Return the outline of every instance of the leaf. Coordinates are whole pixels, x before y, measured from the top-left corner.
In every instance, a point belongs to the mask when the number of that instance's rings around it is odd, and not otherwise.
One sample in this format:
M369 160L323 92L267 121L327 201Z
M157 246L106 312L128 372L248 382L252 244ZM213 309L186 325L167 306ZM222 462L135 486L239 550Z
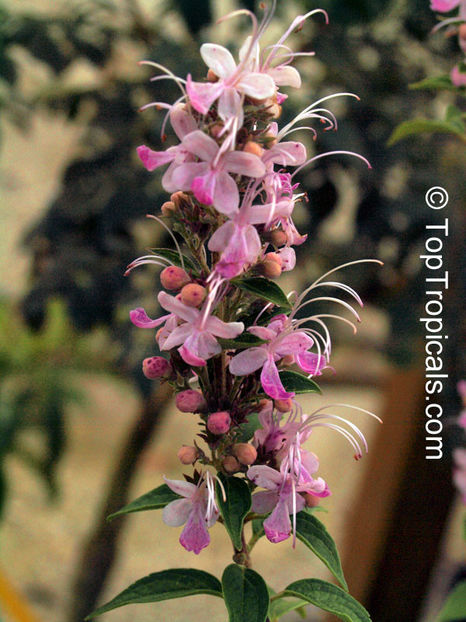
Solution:
M200 570L179 568L181 569L171 569L151 574L135 582L110 601L87 616L86 621L106 612L128 604L147 603L163 601L198 594L207 594L222 597L221 585L217 578L210 574Z
M302 542L322 561L346 590L348 589L344 576L338 552L335 543L323 524L314 516L305 512L299 512L296 516L296 536Z
M249 348L259 346L267 342L249 333L244 333L239 337L235 339L225 339L219 338L218 341L223 349L229 349L240 350Z
M415 119L413 120L406 121L397 126L390 137L387 144L391 146L408 136L416 135L426 133L432 133L436 132L447 133L452 133L463 138L464 130L464 124L462 130L455 122L440 120Z
M139 497L116 512L111 514L107 518L108 521L112 520L118 516L130 513L164 508L170 502L180 498L177 494L172 491L165 483L157 488Z
M317 579L304 579L291 583L284 591L284 596L290 596L300 598L318 607L335 615L345 622L371 622L371 618L365 608L346 592L340 588L330 583Z
M270 280L263 277L248 277L250 278L239 279L235 279L231 281L235 286L244 291L264 299L288 310L292 308L285 294L277 284Z
M162 248L155 248L150 250L155 254L167 259L177 266L182 267L182 265L178 251L172 249ZM185 267L193 272L198 273L199 267L195 262L188 257L184 255L182 255Z
M287 392L293 392L298 394L309 393L322 393L320 387L313 380L302 374L292 371L280 371L280 378Z
M247 417L247 421L239 425L236 432L235 442L245 442L249 441L252 437L254 433L260 426L259 417L259 413L250 413Z
M301 599L290 599L280 598L270 602L269 611L269 618L273 621L280 618L288 612L293 611L309 604L308 602Z
M242 550L242 534L244 518L250 510L251 506L251 494L247 483L242 479L235 477L229 477L219 473L219 477L223 485L227 499L223 499L223 491L217 481L217 499L220 511L226 528L233 542L235 549Z
M460 622L465 619L466 605L466 579L455 586L449 595L445 603L435 621L436 622Z
M457 90L457 87L453 84L449 75L444 73L443 75L428 77L422 80L415 83L409 85L409 88L413 90Z
M229 622L265 622L267 616L269 604L269 597L267 587L261 576L256 572L248 568L235 564L231 564L225 570L222 577L223 594L229 615Z

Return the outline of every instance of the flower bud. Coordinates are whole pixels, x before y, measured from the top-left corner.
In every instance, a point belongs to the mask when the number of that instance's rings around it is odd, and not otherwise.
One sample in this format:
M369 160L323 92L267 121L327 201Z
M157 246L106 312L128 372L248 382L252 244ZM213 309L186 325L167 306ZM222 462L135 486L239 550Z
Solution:
M175 399L177 408L182 412L189 413L199 412L205 409L207 405L204 397L201 392L196 390L189 389L180 392L177 394Z
M210 82L217 82L219 78L211 68L210 67L207 73L207 80Z
M276 229L270 232L270 240L272 244L276 247L280 247L286 244L287 240L287 236L286 236L285 232L279 229Z
M464 23L459 26L459 43L462 50L465 55L466 53L466 23Z
M282 261L279 255L275 253L267 253L264 258L260 266L261 273L268 278L276 278L280 276L282 271Z
M219 411L209 415L207 422L207 427L209 431L213 434L218 435L224 434L229 431L231 423L231 419L229 413L226 411Z
M166 203L165 201L161 207L161 211L163 216L168 217L173 216L174 212L176 211L176 207L173 201L167 201Z
M277 410L282 413L290 412L292 410L293 404L291 398L287 398L289 399L278 399L274 401L274 404Z
M218 138L221 132L224 128L224 125L221 123L216 123L210 127L210 132L211 136L215 139Z
M250 153L259 157L262 157L264 150L262 146L256 142L252 141L248 141L243 148L243 152Z
M198 284L194 283L189 283L182 288L181 293L181 301L186 305L193 307L198 307L202 304L206 297L207 292L206 288Z
M229 455L224 458L223 463L223 467L227 473L234 473L238 471L239 470L241 466L237 459L233 456Z
M185 465L194 464L198 457L198 450L193 446L189 446L183 445L178 451L177 456L181 463Z
M257 458L257 451L254 446L248 443L236 443L232 449L233 453L239 462L243 465L249 466L253 464Z
M154 356L143 360L142 367L143 373L147 379L153 379L160 378L162 377L167 378L171 375L172 367L169 361L162 357L158 356Z
M270 407L272 400L264 398L265 399L261 399L259 403L258 410L259 412L265 409Z
M319 498L309 493L304 493L303 498L304 496L305 503L307 507L314 507L318 506L320 502Z
M180 207L183 202L189 201L188 195L181 191L177 191L170 196L170 199L174 204L177 209L180 208Z
M285 366L292 365L294 362L294 356L289 354L287 355L286 355L282 358L282 362Z
M161 271L160 280L162 285L165 289L172 290L177 290L181 289L184 285L189 284L191 280L188 274L181 267L175 266L170 266Z

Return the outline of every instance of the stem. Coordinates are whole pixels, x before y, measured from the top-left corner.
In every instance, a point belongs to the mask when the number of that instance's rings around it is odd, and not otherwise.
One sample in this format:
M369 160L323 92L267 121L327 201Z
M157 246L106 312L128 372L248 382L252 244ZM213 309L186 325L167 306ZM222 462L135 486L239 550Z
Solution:
M272 601L276 600L285 596L285 592L283 591L280 592L270 597L270 601Z
M233 544L234 550L233 560L236 564L251 568L252 564L250 557L248 547L245 540L244 531L244 527L241 534L242 546L241 550L236 549Z

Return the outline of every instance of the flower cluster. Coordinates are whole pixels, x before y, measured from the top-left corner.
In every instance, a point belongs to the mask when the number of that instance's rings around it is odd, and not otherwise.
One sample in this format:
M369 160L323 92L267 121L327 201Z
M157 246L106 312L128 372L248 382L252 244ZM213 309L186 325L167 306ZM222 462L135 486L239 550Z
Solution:
M460 47L464 56L466 56L466 0L431 0L430 5L433 11L441 13L448 13L458 8L457 15L442 20L434 29L434 31L444 27L448 27L450 35L457 33ZM454 85L458 87L466 87L466 58L464 58L458 64L453 67L450 74L451 80Z
M178 456L182 465L197 465L184 481L165 480L168 487L180 497L165 506L163 517L167 525L184 526L179 542L188 550L198 553L210 542L208 530L220 516L216 494L224 476L244 480L253 493L251 516L263 516L266 537L277 543L295 533L296 514L331 493L324 479L315 476L319 466L318 458L302 446L314 428L324 426L345 436L359 459L368 446L358 426L325 408L304 414L295 394L317 388L312 379L329 367L332 346L328 321L338 320L354 329L360 320L356 307L363 303L352 287L333 279L334 269L315 281L302 293L291 292L287 297L273 280L296 266L295 246L305 243L306 235L299 233L292 219L295 206L306 197L295 177L299 170L323 155L309 157L303 143L288 139L295 131L310 130L315 139L317 131L309 124L316 120L328 130L338 129L334 114L322 106L329 96L307 106L295 119L280 129L277 121L286 98L283 87L300 88L301 77L292 60L310 53L293 54L286 41L312 15L325 12L318 9L296 18L276 43L261 48L262 38L274 11L266 8L261 24L249 10L238 10L223 19L244 15L252 21L252 31L239 50L238 61L224 46L208 43L201 46L201 55L208 68L205 80L177 77L156 63L149 63L178 85L181 97L174 103L156 102L148 105L167 110L163 130L169 121L176 137L173 145L160 152L142 144L137 153L148 172L168 165L162 177L163 188L172 195L155 219L170 231L178 253L159 249L134 261L127 269L151 263L164 267L159 277L163 288L156 299L166 313L152 320L142 307L131 311L130 319L138 328L157 329L155 341L168 358L155 356L143 361L144 375L171 383L176 393L176 405L181 412L199 414L202 428L199 441L179 449ZM329 154L352 154L369 164L363 157L343 150ZM184 239L182 249L175 234Z

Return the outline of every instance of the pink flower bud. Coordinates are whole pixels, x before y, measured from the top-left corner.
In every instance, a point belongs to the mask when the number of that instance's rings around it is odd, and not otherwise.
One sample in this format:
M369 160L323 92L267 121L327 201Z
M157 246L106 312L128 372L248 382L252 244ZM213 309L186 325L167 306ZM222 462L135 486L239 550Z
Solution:
M227 473L234 473L238 471L239 471L241 465L239 463L237 459L233 456L229 455L224 458L223 463L223 467Z
M464 23L459 26L459 43L462 50L465 55L466 53L466 23Z
M292 365L294 362L294 356L289 354L283 357L282 360L283 365Z
M187 446L183 445L179 450L177 454L178 458L182 464L186 465L193 464L197 460L198 456L198 451L195 447L191 446Z
M238 443L233 446L233 453L241 464L244 465L249 466L253 464L257 458L257 451L254 446L248 443Z
M143 374L149 379L154 379L163 377L167 378L171 375L172 367L169 361L162 357L158 356L148 358L144 359L142 364Z
M181 301L186 305L193 307L198 307L202 304L206 297L207 293L206 288L198 284L194 283L189 283L182 288L181 293Z
M280 400L280 399L274 401L275 406L278 411L282 413L290 412L292 410L293 404L291 398L287 398L289 399L284 399Z
M161 207L161 209L162 215L167 217L172 216L176 210L176 209L175 205L173 201L166 201Z
M320 502L320 498L317 497L309 493L304 493L304 497L305 503L307 507L314 507L318 506Z
M247 153L251 153L258 156L258 157L262 157L264 150L262 146L256 142L254 141L248 141L243 148L243 151Z
M210 67L207 73L207 80L210 82L217 82L219 78L211 68Z
M169 266L162 271L160 275L160 280L162 285L165 289L172 290L180 290L184 285L189 284L191 280L189 276L181 267L175 266Z
M287 236L286 236L285 232L279 229L276 229L270 232L270 240L272 244L276 247L280 247L286 244L287 240Z
M282 271L282 261L280 257L277 253L266 253L265 257L260 266L260 270L263 275L268 278L276 278L280 276Z
M182 412L189 413L200 412L205 409L207 405L203 395L200 391L188 389L180 392L177 394L175 399L177 408Z
M229 431L231 423L231 419L229 413L226 411L219 411L209 415L207 423L207 427L210 432L216 435L224 434Z

